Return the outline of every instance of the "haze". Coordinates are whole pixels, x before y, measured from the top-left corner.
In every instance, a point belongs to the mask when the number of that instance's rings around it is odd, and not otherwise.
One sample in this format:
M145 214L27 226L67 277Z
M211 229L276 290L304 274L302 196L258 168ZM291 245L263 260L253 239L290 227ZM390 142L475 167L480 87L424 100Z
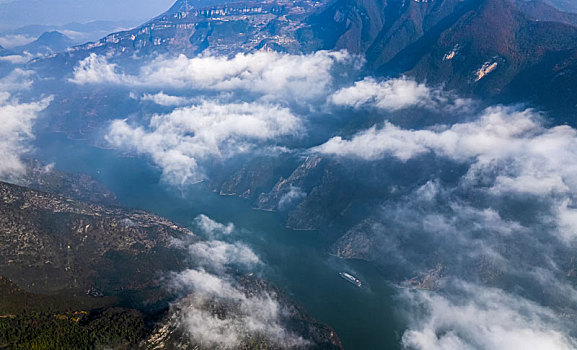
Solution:
M172 4L174 0L126 0L122 1L104 0L95 1L91 0L0 0L0 22L4 26L12 26L16 27L33 24L54 25L76 22L85 22L105 20L110 21L117 21L144 20L149 19L167 10Z

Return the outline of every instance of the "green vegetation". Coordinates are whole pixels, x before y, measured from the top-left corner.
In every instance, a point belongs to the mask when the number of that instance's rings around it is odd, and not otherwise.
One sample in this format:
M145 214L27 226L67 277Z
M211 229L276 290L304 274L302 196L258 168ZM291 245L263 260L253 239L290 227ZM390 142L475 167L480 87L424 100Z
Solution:
M25 292L7 279L0 277L0 349L44 350L55 349L102 349L106 348L123 349L134 348L145 337L146 333L144 318L140 312L131 309L108 307L113 300L106 298L77 297L69 295L42 295Z
M117 308L113 308L96 315L90 315L86 312L73 312L65 314L51 314L36 312L31 312L18 315L4 315L0 320L0 349L16 349L29 350L40 349L44 350L53 349L96 349L103 348L126 349L135 347L145 335L145 327L141 314L136 311Z

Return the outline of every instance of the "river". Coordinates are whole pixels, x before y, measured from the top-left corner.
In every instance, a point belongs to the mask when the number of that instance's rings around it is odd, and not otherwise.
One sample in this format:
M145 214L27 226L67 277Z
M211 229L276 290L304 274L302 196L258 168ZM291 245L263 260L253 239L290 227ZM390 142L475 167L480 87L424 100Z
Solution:
M47 163L54 163L58 169L71 172L84 172L99 180L116 193L121 204L130 207L144 209L165 217L185 227L190 227L198 214L204 214L219 222L234 223L239 240L249 245L267 266L264 277L274 283L308 311L311 316L335 329L342 341L346 350L398 349L402 325L395 313L395 289L387 282L385 277L370 264L362 261L345 261L327 254L328 243L316 231L296 231L285 228L277 213L253 210L248 201L232 196L220 196L207 189L202 184L190 186L184 191L161 183L159 170L151 166L145 159L122 156L115 151L92 147L88 142L68 140L64 134L39 134L35 142L37 158ZM359 288L341 278L338 273L342 271L351 272L364 282L363 288Z

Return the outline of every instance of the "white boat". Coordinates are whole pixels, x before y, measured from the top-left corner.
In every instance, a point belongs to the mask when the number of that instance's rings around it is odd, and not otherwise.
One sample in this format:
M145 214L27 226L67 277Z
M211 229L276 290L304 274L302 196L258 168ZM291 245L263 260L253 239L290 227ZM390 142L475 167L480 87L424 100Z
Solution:
M351 283L360 288L362 287L362 283L359 279L352 275L348 273L344 272L340 272L339 275L344 279Z

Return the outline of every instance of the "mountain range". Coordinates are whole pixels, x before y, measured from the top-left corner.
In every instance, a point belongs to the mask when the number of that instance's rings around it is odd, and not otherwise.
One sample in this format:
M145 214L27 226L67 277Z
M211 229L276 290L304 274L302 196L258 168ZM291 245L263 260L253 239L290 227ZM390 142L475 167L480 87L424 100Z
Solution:
M132 30L111 34L96 42L75 47L66 60L79 60L93 53L116 57L127 57L135 53L140 55L161 54L176 55L180 54L195 55L205 52L228 55L264 50L294 53L344 49L365 57L367 72L378 72L384 76L404 74L432 84L440 84L465 96L476 96L504 102L527 102L566 115L573 105L571 101L576 95L571 83L575 64L575 49L577 42L577 15L563 12L541 0L450 0L418 1L396 0L385 2L367 0L298 1L255 2L224 2L205 7L203 2L177 1L170 10L145 24ZM556 99L546 94L537 94L536 90L553 85L567 98ZM559 122L571 122L568 116Z
M202 181L194 183L224 196L240 196L258 210L275 212L288 228L320 236L327 252L341 258L371 261L400 290L438 290L438 281L448 275L485 287L511 292L554 309L571 322L577 315L561 287L575 284L577 260L572 247L548 236L557 219L571 223L571 182L557 175L573 158L551 163L551 155L575 144L550 141L574 137L577 94L577 18L572 2L535 0L304 0L242 1L178 0L168 11L131 30L117 32L48 57L37 58L24 67L37 71L36 89L54 95L50 117L37 124L50 132L59 132L100 145L111 140L112 127L118 127L117 148L138 140L129 151L148 156L165 182L164 171L186 166L186 175L201 168ZM135 346L193 346L176 320L187 313L187 306L159 285L155 272L186 271L191 259L182 256L200 239L185 228L147 212L119 207L115 196L90 177L54 172L46 179L39 163L29 162L34 170L21 180L21 187L0 182L0 292L17 300L0 305L8 320L19 319L10 311L20 299L44 300L42 294L50 291L55 312L47 312L48 319L62 314L60 298L71 296L76 314L64 313L78 325L99 325L102 319L129 319L135 331L119 341ZM137 75L153 75L160 81L173 67L153 65L164 60L218 57L224 62L263 52L313 55L322 50L348 52L363 63L337 76L359 75L352 88L371 90L372 85L403 100L405 89L421 91L409 107L334 104L335 96L350 86L314 101L300 84L292 96L280 96L261 86L275 80L243 81L254 74L249 63L223 85L184 82L180 88L156 84ZM224 320L257 295L279 303L289 311L276 321L320 348L340 349L340 339L331 329L314 320L269 283L236 269L232 276L217 281L219 286L230 284L234 301L203 300L198 307L193 293L180 300ZM63 34L51 32L19 50L43 54L65 50L71 43ZM236 111L271 132L269 148L243 140L258 137L226 119ZM295 139L283 145L284 133L275 134L275 120L265 119L274 113L286 117L278 123ZM267 340L243 338L243 348L279 348ZM354 157L334 151L358 141L363 152ZM303 135L285 125L295 120L316 131ZM212 278L204 269L193 271L193 277ZM527 180L530 194L514 192ZM207 74L195 73L208 81L217 72L206 68ZM85 73L86 83L76 80L76 72ZM386 83L400 81L400 93ZM334 152L318 152L327 142ZM543 188L554 188L550 199ZM212 132L212 118L220 122ZM229 146L236 159L227 158ZM195 97L196 87L205 93ZM10 53L0 47L0 56Z

